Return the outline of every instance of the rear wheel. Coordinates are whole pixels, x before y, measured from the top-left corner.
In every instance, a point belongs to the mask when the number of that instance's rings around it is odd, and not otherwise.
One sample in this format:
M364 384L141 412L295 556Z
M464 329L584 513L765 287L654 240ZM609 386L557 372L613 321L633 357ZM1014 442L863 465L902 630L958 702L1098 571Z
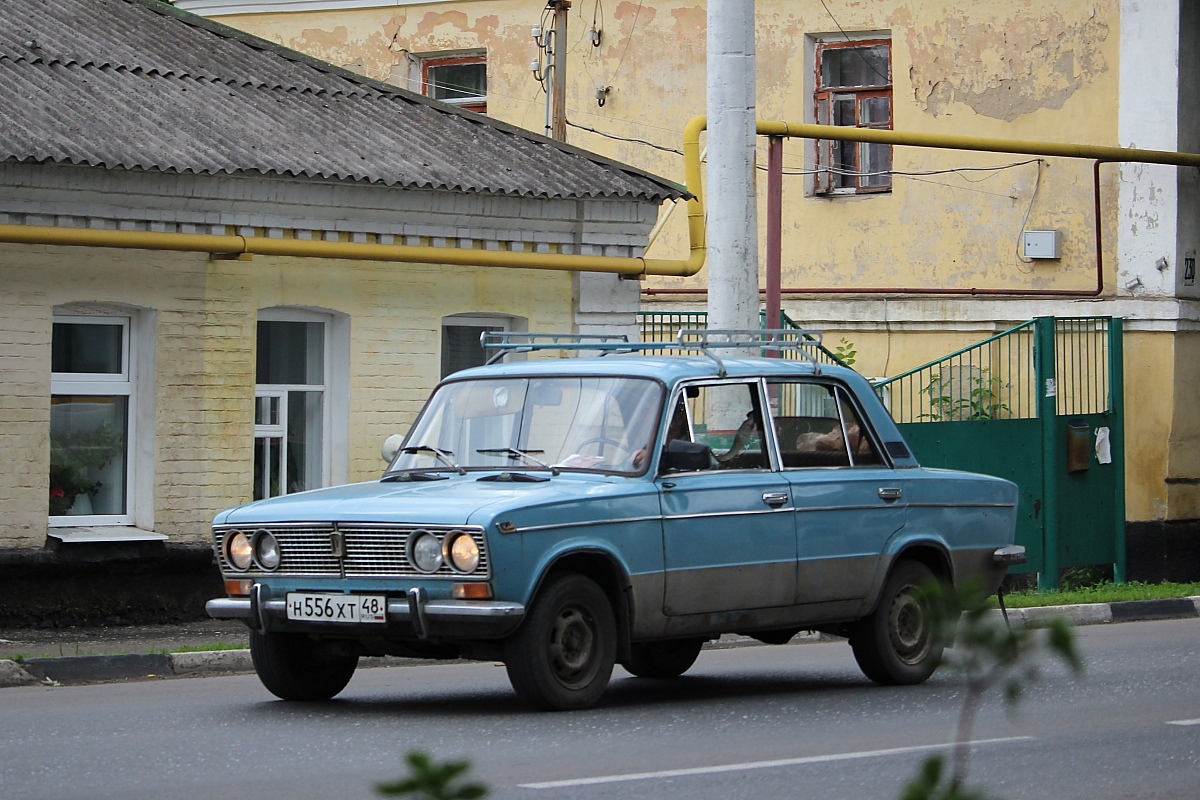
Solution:
M654 678L673 678L682 675L694 664L701 650L704 639L644 643L631 645L631 658L623 665L626 670L637 677Z
M261 682L271 693L284 700L312 701L327 700L338 694L348 684L357 666L358 656L333 652L328 645L324 645L303 634L287 633L262 633L251 630L249 639L252 661Z
M908 685L922 683L932 674L940 662L945 644L939 632L927 598L922 596L920 586L933 582L934 574L927 566L915 561L904 561L897 565L888 578L875 610L857 625L849 640L856 660L866 677L881 685Z
M505 665L512 686L520 697L535 707L546 710L565 710L586 708L595 704L606 689L615 662L616 640L616 623L608 598L596 583L582 575L570 574L555 578L537 597L531 611L519 629L505 643Z

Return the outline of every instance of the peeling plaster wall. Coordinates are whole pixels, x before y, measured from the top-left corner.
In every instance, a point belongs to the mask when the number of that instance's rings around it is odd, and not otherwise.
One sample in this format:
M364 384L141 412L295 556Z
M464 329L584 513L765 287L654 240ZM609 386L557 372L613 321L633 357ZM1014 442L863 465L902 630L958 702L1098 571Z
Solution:
M892 38L895 128L927 132L1107 144L1118 142L1113 102L1118 90L1120 0L1049 0L1013 4L976 0L952 4L931 0L877 0L826 7L816 0L756 0L757 112L762 119L812 120L813 37L873 31ZM894 150L894 168L912 173L1003 166L996 171L897 176L891 193L870 198L812 198L812 145L794 139L785 143L784 287L935 287L949 286L1085 290L1096 284L1090 165L1065 159L1047 159L1042 169L1013 156L906 148ZM686 120L705 111L706 5L693 1L599 3L577 0L568 21L568 140L574 144L682 181L681 134ZM523 0L464 0L326 11L223 16L221 21L381 79L407 86L421 53L487 50L490 115L535 131L543 130L546 97L528 69L536 53L529 29L541 21L543 7ZM1027 228L1060 230L1063 259L1030 264L1016 252L1023 218ZM687 252L685 213L673 213L648 255L677 258ZM708 276L653 281L664 287L704 287ZM1109 286L1115 285L1115 237L1105 242ZM588 32L594 21L602 31L600 46L593 47ZM1116 209L1105 208L1105 229L1116 228ZM1115 167L1103 177L1107 193L1115 191ZM759 214L760 253L765 244L765 217ZM594 94L612 86L601 108Z
M1057 9L1047 13L1033 8L1013 11L1000 29L989 22L963 14L937 19L931 24L923 24L925 17L911 29L908 44L911 62L908 76L919 108L935 116L949 112L955 104L961 104L984 117L1009 122L1043 109L1061 110L1069 98L1110 69L1103 47L1111 32L1108 23L1098 17L1095 9L1084 19Z

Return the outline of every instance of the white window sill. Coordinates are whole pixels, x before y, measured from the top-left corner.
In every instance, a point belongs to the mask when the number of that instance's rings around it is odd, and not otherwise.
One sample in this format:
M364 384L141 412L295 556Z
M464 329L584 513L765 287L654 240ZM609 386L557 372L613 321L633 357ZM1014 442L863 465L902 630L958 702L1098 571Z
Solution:
M168 541L168 536L130 526L87 526L85 527L55 527L49 529L48 535L66 543L126 542L143 541Z

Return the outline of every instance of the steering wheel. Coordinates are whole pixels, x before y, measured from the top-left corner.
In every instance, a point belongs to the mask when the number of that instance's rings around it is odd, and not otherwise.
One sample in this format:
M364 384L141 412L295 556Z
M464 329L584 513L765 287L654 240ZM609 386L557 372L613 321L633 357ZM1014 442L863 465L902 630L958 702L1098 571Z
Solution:
M629 451L625 445L618 441L604 437L595 437L582 441L577 447L578 451L582 453L586 448L592 445L597 445L597 455L601 455L602 451L605 446L611 446L620 453L624 453L628 455ZM617 459L613 462L615 463L621 459Z

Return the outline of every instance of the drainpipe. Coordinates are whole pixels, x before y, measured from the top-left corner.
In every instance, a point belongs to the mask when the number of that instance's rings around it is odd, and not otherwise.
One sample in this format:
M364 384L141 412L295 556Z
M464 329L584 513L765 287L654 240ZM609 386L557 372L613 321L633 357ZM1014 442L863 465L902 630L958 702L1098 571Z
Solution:
M780 328L782 290L781 286L782 192L783 138L773 136L769 138L768 153L767 200L766 279L766 329L773 330Z

